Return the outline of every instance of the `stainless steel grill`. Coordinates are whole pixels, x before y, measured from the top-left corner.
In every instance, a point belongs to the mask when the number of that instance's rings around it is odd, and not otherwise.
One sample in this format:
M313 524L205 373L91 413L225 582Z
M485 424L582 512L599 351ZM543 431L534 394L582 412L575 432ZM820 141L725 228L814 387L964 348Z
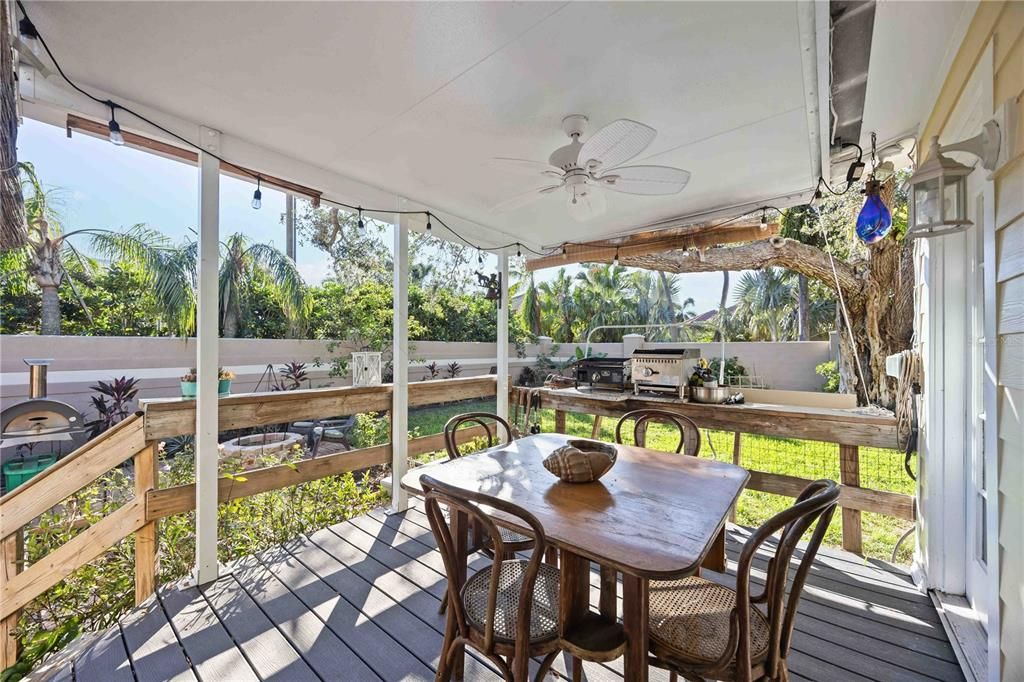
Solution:
M24 359L29 368L29 399L0 411L0 448L49 441L71 441L76 447L87 440L87 433L81 413L69 404L47 398L47 372L52 359Z

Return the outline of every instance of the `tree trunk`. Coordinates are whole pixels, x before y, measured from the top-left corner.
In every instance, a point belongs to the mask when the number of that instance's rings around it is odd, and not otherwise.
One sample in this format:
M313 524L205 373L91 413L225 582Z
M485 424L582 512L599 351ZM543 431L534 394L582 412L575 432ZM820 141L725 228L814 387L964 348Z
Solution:
M801 342L810 340L809 297L809 289L807 277L802 274L798 274L798 338Z
M659 276L659 282L662 290L661 301L663 308L664 318L666 322L675 322L675 307L671 295L671 290L666 273L660 271ZM669 327L669 336L671 342L679 342L679 327Z
M61 331L61 314L58 290L57 286L45 286L41 288L41 334L46 335L60 335Z
M844 322L840 327L840 362L841 390L856 393L861 404L875 404L891 409L895 403L895 380L885 375L885 358L910 347L913 328L913 269L912 250L906 242L887 239L869 247L869 259L851 264L839 261L832 262L828 254L818 248L789 239L775 237L770 239L741 245L710 248L706 250L673 251L621 259L623 265L677 273L756 269L782 267L820 282L836 292L847 311L853 335Z
M726 319L725 319L727 304L727 298L729 289L730 275L728 270L723 270L723 282L720 300L718 327L715 332L713 337L713 341L718 342L723 341L722 337L726 326Z
M234 310L229 309L225 311L224 315L223 324L222 338L236 338L238 333L239 323L239 318L237 314Z

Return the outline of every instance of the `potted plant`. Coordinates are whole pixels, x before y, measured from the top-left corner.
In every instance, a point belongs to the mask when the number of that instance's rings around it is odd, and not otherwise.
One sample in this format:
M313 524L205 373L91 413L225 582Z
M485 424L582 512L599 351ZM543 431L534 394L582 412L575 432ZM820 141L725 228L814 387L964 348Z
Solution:
M230 394L232 380L235 378L235 374L231 371L221 367L222 368L218 368L218 392L221 396Z
M181 391L182 397L191 398L196 397L197 391L197 372L195 368L191 368L190 370L180 377ZM231 371L223 368L219 368L218 375L218 391L219 395L226 395L230 394L231 386L231 381L235 378L235 374Z
M196 397L196 390L197 372L195 368L191 368L190 370L180 377L181 397L192 398Z

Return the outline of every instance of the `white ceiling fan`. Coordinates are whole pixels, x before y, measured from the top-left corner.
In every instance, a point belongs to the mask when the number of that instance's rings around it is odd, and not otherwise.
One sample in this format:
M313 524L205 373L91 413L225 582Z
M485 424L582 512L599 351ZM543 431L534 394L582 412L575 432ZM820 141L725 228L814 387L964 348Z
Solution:
M519 208L564 188L567 194L570 216L579 221L585 221L603 213L607 207L603 189L637 195L668 195L680 192L688 182L691 173L677 168L653 165L622 166L649 146L657 134L655 129L633 120L621 119L612 122L600 129L585 142L580 142L589 119L582 115L570 115L563 119L562 128L571 139L570 143L553 152L546 163L516 158L493 158L493 163L498 167L548 179L552 183L515 196L496 205L493 210L503 212Z

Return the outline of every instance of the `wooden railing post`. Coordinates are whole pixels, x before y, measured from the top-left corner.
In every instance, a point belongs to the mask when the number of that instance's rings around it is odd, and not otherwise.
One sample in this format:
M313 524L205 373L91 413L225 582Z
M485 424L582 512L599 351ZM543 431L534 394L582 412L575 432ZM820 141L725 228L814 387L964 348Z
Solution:
M157 561L158 542L157 537L157 523L154 519L135 531L135 604L140 604L155 592L158 566ZM134 455L135 485L135 496L145 500L149 492L157 488L158 444L152 440L144 448Z
M22 570L24 557L23 528L18 528L15 532L4 538L0 546L0 593L10 580ZM18 642L16 631L20 615L20 609L0 621L0 671L15 664L18 654Z
M861 514L859 510L842 507L842 543L845 550L858 554L862 553L862 533ZM860 487L859 464L859 448L856 446L839 444L841 483L845 486Z
M734 434L733 450L732 455L732 463L737 466L741 466L741 431L735 431ZM735 504L730 512L729 522L735 523L736 519L736 506Z
M566 433L566 412L561 410L556 410L554 415L555 423L555 432L562 434Z

